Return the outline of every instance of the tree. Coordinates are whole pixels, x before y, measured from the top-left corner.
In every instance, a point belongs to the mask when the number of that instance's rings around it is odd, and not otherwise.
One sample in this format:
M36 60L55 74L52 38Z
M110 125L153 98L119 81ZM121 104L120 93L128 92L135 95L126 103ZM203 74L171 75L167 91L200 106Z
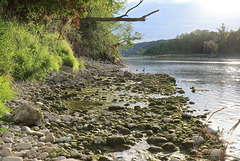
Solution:
M218 38L217 42L219 47L219 51L221 55L227 54L225 53L227 52L226 45L226 41L229 34L229 31L228 33L227 28L223 22L221 26L220 27L219 29L218 27Z
M208 40L210 41L204 41L204 52L211 55L211 57L215 57L217 53L218 49L218 45L212 40Z

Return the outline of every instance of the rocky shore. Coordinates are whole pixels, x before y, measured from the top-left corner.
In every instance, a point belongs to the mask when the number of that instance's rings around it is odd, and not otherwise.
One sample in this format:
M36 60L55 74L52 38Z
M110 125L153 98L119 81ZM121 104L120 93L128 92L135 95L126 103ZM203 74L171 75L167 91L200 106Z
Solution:
M35 82L20 82L13 84L18 92L16 99L14 101L5 103L13 109L4 120L0 122L1 127L0 138L0 161L35 161L39 160L50 161L67 161L82 160L89 161L93 160L100 161L122 161L169 160L173 161L182 160L192 160L196 159L201 160L216 160L221 156L222 142L219 138L219 134L210 128L204 127L201 118L206 118L206 115L195 116L191 107L192 102L186 97L184 97L184 91L180 88L176 86L176 80L172 77L166 74L134 74L126 71L122 71L118 68L102 68L92 65L86 65L86 68L76 72L67 67L62 67L60 72L56 73L49 73L45 81Z

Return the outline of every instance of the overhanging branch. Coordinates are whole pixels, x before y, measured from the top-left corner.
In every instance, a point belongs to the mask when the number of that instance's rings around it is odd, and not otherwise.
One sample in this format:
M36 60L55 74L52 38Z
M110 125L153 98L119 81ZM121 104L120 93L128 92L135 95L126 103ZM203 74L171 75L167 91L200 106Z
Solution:
M119 16L119 18L121 18L129 15L127 14L132 10L138 7L143 1L144 0L140 0L140 2L135 6L131 8L123 15Z
M145 18L155 13L159 12L159 10L155 10L155 11L149 13L139 18L123 18L125 15L117 17L106 17L102 18L96 17L92 17L80 18L80 20L85 20L100 21L133 21L131 22L136 21L144 21L147 19Z

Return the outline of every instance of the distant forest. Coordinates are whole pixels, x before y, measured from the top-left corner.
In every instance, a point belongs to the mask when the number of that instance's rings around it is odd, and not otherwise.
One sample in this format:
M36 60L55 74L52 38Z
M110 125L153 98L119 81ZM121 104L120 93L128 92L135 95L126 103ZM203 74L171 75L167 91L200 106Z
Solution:
M165 41L161 41L152 45L152 46L144 49L139 53L142 55L146 55L150 56L159 55L159 56L163 55L186 56L199 57L197 56L208 57L240 57L240 28L236 31L230 30L229 32L227 28L223 23L216 31L202 30L197 29L189 34L188 33L178 36L174 39L169 40ZM143 49L134 49L138 51Z
M167 41L165 40L156 40L158 41L143 42L134 44L132 48L127 46L126 45L124 50L124 48L120 48L120 53L121 51L122 56L130 56L139 55L143 55L145 51L154 45L159 44L162 42Z

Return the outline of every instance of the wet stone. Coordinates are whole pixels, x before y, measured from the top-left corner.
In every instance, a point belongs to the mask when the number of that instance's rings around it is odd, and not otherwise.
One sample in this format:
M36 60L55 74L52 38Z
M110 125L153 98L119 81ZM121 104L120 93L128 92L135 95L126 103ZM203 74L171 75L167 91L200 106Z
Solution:
M177 151L177 150L176 146L171 142L169 142L162 145L163 150L167 151L168 152L172 152Z
M119 146L123 146L121 145L126 144L126 141L124 137L120 136L109 136L111 137L107 137L106 144L109 146L118 147Z
M150 146L148 149L149 152L154 153L158 153L163 151L164 150L160 147L156 146Z
M149 144L158 145L164 143L168 142L166 141L168 140L164 137L150 137L152 138L148 138L147 141Z

